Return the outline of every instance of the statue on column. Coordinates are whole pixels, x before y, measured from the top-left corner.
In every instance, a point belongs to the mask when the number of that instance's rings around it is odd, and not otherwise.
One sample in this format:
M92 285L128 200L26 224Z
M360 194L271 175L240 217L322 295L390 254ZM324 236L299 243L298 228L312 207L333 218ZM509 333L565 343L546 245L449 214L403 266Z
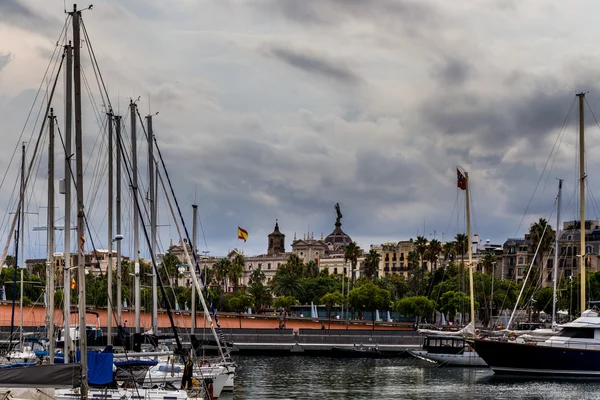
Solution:
M336 203L335 208L337 213L336 224L337 225L341 225L341 220L343 216L340 210L340 206L339 203Z

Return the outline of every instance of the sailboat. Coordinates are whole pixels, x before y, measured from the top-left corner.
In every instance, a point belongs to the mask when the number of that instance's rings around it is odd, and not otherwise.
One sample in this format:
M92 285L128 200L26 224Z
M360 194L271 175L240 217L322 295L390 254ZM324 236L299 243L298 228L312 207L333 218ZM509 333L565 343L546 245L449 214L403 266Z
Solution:
M587 310L582 312L580 317L571 322L558 326L558 332L546 339L531 343L526 343L516 340L505 341L486 339L474 339L475 350L488 364L496 374L531 376L584 377L600 377L600 314L594 310ZM584 129L584 109L585 93L577 94L579 102L579 153L580 193L580 255L586 255L585 204L585 194ZM581 291L580 300L580 310L586 310L585 286L586 282L586 257L580 256Z
M468 243L468 259L470 302L470 314L471 320L467 326L457 332L451 333L440 331L420 329L418 331L427 335L426 336L421 350L410 350L409 353L415 357L447 366L478 367L484 367L488 365L485 362L473 349L466 339L475 337L478 333L475 327L475 311L474 300L472 246L470 223L469 179L467 171L461 171L457 166L457 187L465 191L465 195Z

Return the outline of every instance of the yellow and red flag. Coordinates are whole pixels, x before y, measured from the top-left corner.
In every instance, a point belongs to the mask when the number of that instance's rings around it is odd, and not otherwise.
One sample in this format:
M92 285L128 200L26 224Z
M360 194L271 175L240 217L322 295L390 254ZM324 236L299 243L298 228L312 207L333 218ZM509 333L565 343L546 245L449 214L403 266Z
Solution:
M74 278L72 278L71 281L71 289L74 290L76 289L76 282Z
M244 229L238 226L238 239L244 241L245 243L248 237L248 232Z

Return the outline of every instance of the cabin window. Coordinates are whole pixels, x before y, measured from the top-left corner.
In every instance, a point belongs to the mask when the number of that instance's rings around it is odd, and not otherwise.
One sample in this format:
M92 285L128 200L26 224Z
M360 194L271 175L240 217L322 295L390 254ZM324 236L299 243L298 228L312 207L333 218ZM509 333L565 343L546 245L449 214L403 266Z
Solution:
M576 339L574 338L589 339L594 339L594 334L595 330L593 329L572 329L566 328L564 332L561 336L566 336Z

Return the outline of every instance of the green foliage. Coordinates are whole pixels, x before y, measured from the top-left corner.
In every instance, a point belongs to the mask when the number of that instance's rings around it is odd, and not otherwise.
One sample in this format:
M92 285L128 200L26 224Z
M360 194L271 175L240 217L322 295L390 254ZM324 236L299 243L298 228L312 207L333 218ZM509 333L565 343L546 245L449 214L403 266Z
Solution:
M379 265L381 258L379 254L375 249L371 249L365 257L364 266L364 273L367 278L374 279L376 275Z
M274 294L280 296L291 296L297 298L303 293L303 289L299 281L298 276L290 272L279 273L279 269L271 282L272 289Z
M376 310L384 310L389 309L391 304L389 291L380 288L371 282L369 282L353 289L349 292L348 301L353 310L361 312L368 311L372 311L372 319L374 324Z
M253 298L245 293L239 292L232 296L229 300L229 307L232 311L241 313L246 312L248 308L252 308L254 304Z
M535 301L533 306L536 311L542 311L548 314L552 314L552 308L553 290L552 286L539 289L534 296Z
M393 307L394 311L398 312L406 316L410 316L411 315L415 316L415 321L418 322L421 316L427 316L432 314L436 306L436 302L427 298L426 296L413 296L411 297L406 297L396 302Z
M271 305L273 301L272 295L270 290L268 286L266 286L259 282L255 282L250 285L247 289L247 293L252 296L255 308L259 310L263 307L267 307Z
M339 287L338 280L332 277L325 277L319 276L314 278L301 278L299 282L301 289L299 293L295 296L301 304L309 304L312 302L317 303L322 296L327 293L337 291Z
M352 242L346 246L344 252L344 261L346 262L350 261L351 265L352 276L352 280L355 280L356 276L356 269L358 258L362 255L362 251L360 247L354 242Z
M470 298L465 293L458 291L449 291L442 294L439 303L439 310L447 315L448 320L453 321L457 313L461 312L463 315L470 311Z
M273 304L275 308L284 308L288 313L291 307L291 306L297 304L297 303L296 299L292 296L281 296L276 299L275 300Z

